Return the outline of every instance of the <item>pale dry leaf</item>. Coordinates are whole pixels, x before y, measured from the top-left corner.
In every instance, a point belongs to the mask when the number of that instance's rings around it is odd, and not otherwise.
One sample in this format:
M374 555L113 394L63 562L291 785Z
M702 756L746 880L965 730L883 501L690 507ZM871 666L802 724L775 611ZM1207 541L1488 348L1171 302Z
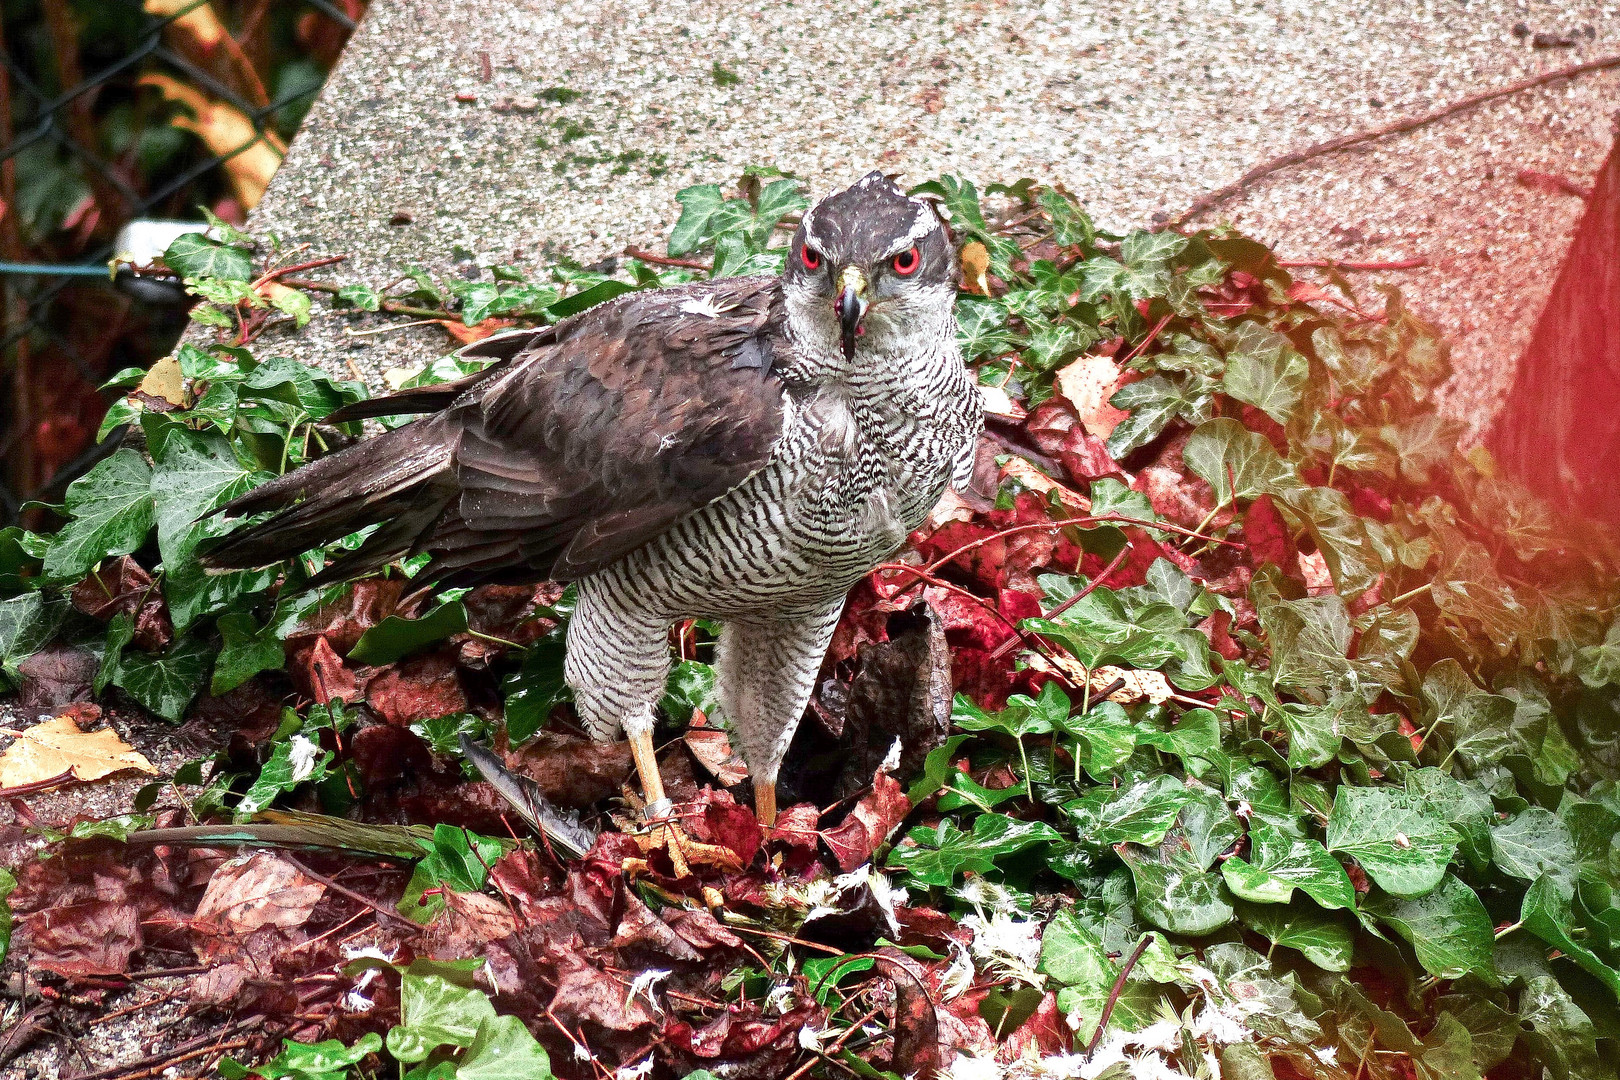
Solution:
M15 787L57 777L71 769L75 780L94 781L129 769L156 776L158 772L144 756L122 740L111 727L88 733L81 732L70 716L60 716L16 733L16 740L0 757L0 788Z
M1090 499L1051 478L1023 458L1014 455L1008 457L1000 469L1002 477L1014 479L1024 487L1049 497L1055 492L1060 503L1072 512L1089 513L1091 506Z
M1100 439L1107 439L1129 413L1109 405L1109 400L1118 389L1122 373L1118 364L1111 357L1093 354L1080 357L1056 373L1055 381L1059 391L1074 407L1078 417L1088 433Z
M1334 592L1334 584L1323 554L1319 550L1308 555L1301 553L1297 555L1298 563L1308 595L1322 595Z
M947 488L939 501L931 511L919 530L926 534L931 534L947 523L954 521L963 522L971 521L976 513L972 505L963 499L954 488Z
M210 879L193 919L193 925L200 929L217 933L245 934L265 926L289 929L302 925L325 893L325 886L307 876L289 861L273 852L261 851L246 857L233 859L221 865Z
M1094 694L1100 694L1118 682L1125 684L1109 694L1107 700L1129 705L1145 698L1154 704L1163 704L1175 695L1164 674L1158 671L1141 669L1130 669L1109 665L1092 669L1090 684Z
M286 150L274 133L258 130L246 114L232 105L211 100L195 88L168 76L154 73L141 76L139 85L156 87L168 101L183 107L171 120L172 126L193 132L216 154L225 157L222 167L226 172L238 201L248 210L256 205L281 162Z
M989 416L1015 423L1021 423L1027 416L1026 410L1008 394L1004 388L980 383L978 388L983 410Z
M176 357L170 355L158 360L148 371L139 385L139 391L177 406L187 405L184 384L184 379L180 363Z
M734 751L725 732L719 729L704 727L693 727L686 732L684 739L688 748L699 763L725 787L731 787L747 778L748 773L746 766Z

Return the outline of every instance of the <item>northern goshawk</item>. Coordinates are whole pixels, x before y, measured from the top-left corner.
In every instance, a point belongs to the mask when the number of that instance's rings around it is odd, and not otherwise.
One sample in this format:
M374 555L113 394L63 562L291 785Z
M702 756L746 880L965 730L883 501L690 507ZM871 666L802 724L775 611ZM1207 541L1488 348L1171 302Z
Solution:
M265 566L381 522L362 548L327 567L317 580L351 578L416 552L433 557L414 581L460 587L489 582L576 581L578 600L567 632L565 673L586 728L601 740L626 732L650 806L666 806L652 741L656 704L666 688L671 624L691 617L719 620L717 697L754 781L759 819L773 822L777 774L852 585L900 546L954 479L967 480L982 419L980 397L960 355L953 312L957 274L951 241L934 209L875 172L807 210L791 242L783 275L713 280L621 296L551 326L493 337L462 352L497 362L457 382L415 389L351 406L332 420L415 413L432 415L339 451L249 492L222 508L226 514L281 513L232 533L206 557L216 567Z

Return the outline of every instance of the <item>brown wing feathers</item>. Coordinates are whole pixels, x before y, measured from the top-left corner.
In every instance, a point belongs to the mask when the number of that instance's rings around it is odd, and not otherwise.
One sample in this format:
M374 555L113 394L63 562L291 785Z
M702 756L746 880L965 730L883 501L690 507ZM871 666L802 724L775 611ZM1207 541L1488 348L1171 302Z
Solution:
M271 520L236 531L205 558L220 567L264 565L338 538L369 524L387 522L359 551L330 566L321 576L330 580L370 571L405 553L428 550L434 557L425 578L453 583L584 576L665 531L680 516L718 497L763 465L781 431L782 385L769 371L772 351L785 347L777 279L749 277L626 296L550 328L488 339L462 354L495 356L503 361L456 383L371 401L339 418L435 411L436 415L357 444L255 490L223 508L229 515L281 508Z

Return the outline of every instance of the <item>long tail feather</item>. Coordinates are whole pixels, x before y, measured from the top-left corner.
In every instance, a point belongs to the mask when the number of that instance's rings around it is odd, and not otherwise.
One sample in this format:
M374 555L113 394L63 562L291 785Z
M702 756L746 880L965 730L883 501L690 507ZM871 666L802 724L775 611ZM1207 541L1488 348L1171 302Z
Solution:
M215 511L233 517L269 510L283 511L266 521L235 531L202 556L205 566L224 569L264 566L289 558L378 522L400 519L384 531L393 547L377 565L410 548L419 534L430 527L451 496L454 486L445 484L451 459L447 425L433 417L354 445L252 490ZM380 553L380 546L369 545L368 561Z

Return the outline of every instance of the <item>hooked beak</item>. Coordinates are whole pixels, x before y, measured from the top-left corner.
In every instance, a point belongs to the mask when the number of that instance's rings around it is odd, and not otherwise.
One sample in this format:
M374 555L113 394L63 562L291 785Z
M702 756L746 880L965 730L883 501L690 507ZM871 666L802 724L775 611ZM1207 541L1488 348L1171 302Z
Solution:
M838 293L834 305L835 312L840 321L842 350L847 361L852 360L855 352L857 336L863 332L862 321L868 305L864 295L867 287L865 275L858 267L848 266L841 271L837 280Z

